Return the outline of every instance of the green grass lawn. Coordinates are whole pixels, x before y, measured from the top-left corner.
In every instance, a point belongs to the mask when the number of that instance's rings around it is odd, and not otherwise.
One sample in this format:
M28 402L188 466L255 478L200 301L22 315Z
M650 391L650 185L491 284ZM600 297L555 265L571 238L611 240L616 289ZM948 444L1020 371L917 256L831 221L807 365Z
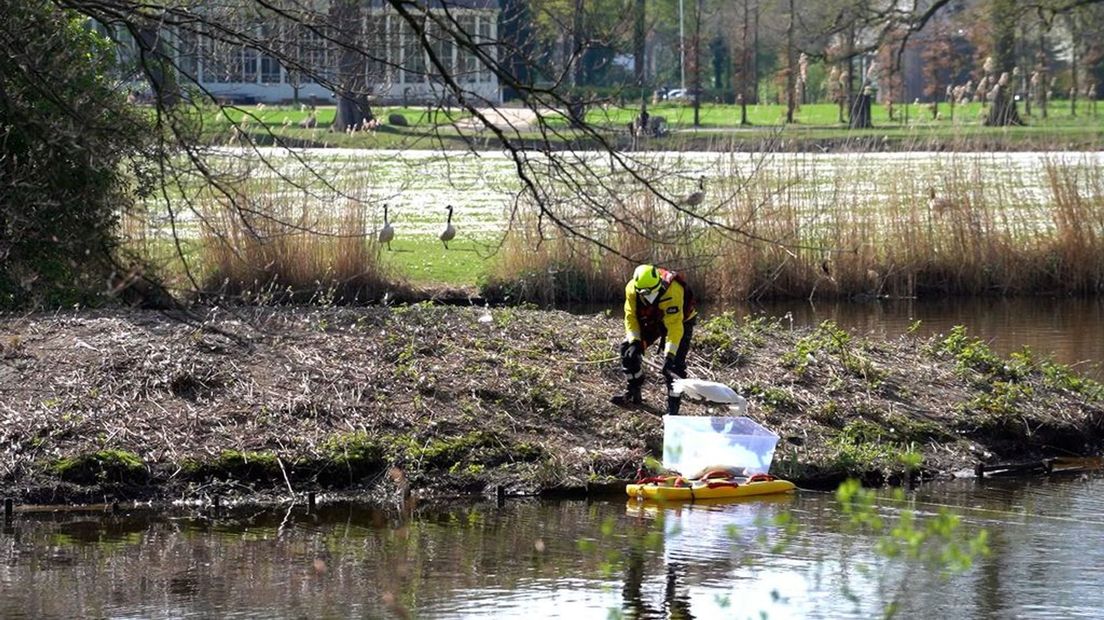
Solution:
M951 107L944 103L938 107L939 119L933 119L929 104L894 105L894 119L890 120L887 106L877 104L872 107L872 123L876 126L912 125L927 126L979 125L983 112L983 104L975 103L954 106L954 121L951 121ZM1041 119L1037 114L1027 118L1030 125L1083 127L1087 125L1104 126L1104 106L1094 118L1088 102L1078 102L1078 116L1071 116L1069 102L1057 101L1048 108L1048 119ZM795 112L795 125L811 127L838 128L847 126L839 121L839 106L829 103L815 103L800 106ZM740 120L740 107L732 104L703 104L699 111L700 128L738 128ZM598 125L625 125L639 114L639 105L626 107L596 108L587 111L587 122ZM670 126L676 128L693 126L693 107L680 103L664 103L647 107L650 114L664 117ZM784 104L747 105L748 122L754 127L784 125L786 112ZM555 116L549 118L562 123L562 117Z
M395 274L415 285L445 285L469 287L477 286L485 277L494 259L488 256L492 249L480 240L460 237L449 243L447 251L436 237L424 235L403 237L392 242L390 251L383 247L380 252L381 264L395 270ZM186 288L185 275L174 244L164 239L142 245L128 247L162 270L159 275ZM193 239L182 239L183 248L195 276L203 281L205 272L203 265L203 243Z
M830 103L805 104L796 111L794 124L784 124L785 106L773 104L747 106L750 126L739 126L740 110L736 105L702 104L699 126L693 126L693 108L683 103L664 103L648 107L653 116L663 116L674 133L656 146L673 150L685 148L724 148L732 142L758 142L771 136L806 141L875 138L914 143L921 147L930 140L952 149L960 143L964 149L988 140L1022 142L1033 148L1094 148L1104 140L1104 111L1093 115L1089 102L1079 102L1077 116L1072 116L1068 102L1058 101L1051 104L1047 120L1036 114L1026 118L1026 127L985 127L982 123L985 108L980 104L955 105L953 121L948 104L939 105L939 118L933 119L928 104L897 104L893 121L885 105L875 105L872 110L873 130L851 130L839 120L838 106ZM497 148L491 132L459 131L451 123L467 116L463 111L405 107L379 107L374 110L384 123L378 131L347 134L328 131L336 113L333 105L314 109L319 125L311 130L298 126L312 111L287 106L245 106L209 109L203 114L204 131L210 143L231 143L234 124L244 129L257 144L272 144L275 136L299 146L400 149L436 149ZM607 129L620 139L625 139L623 128L640 112L638 106L590 108L586 121L600 130ZM562 113L545 114L545 120L555 133L550 139L554 143L566 143L581 135L568 127ZM406 128L385 123L391 114L400 114L409 122ZM546 136L537 130L522 133L523 140L542 141ZM724 140L709 138L710 133L722 135Z
M220 109L210 108L205 111L203 117L205 124L226 126L239 123L247 116L251 122L260 122L272 126L292 125L296 127L313 113L320 127L329 127L334 121L337 112L335 106L319 106L313 109L305 109L293 106L228 106ZM402 115L410 126L428 128L436 125L447 124L471 115L459 109L444 110L435 108L397 107L377 107L372 110L384 123L392 114Z
M446 284L460 286L475 286L486 273L492 259L486 258L489 250L478 240L460 237L450 242L447 251L439 240L428 236L400 238L392 242L390 252L385 247L381 252L382 262L386 265L395 268L399 274L407 278L414 284Z

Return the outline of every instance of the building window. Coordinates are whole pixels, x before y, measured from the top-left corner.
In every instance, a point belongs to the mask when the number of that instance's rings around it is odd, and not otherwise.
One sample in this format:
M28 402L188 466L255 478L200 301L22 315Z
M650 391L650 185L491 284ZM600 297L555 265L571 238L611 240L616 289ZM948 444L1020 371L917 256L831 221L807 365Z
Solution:
M177 32L176 41L176 47L177 63L180 71L193 81L199 81L199 43L197 35L193 32L188 30L181 30Z
M479 62L475 54L464 47L458 45L458 73L457 77L459 81L470 83L478 81ZM461 31L460 40L467 42L468 39L477 40L478 35L477 26L477 18L475 13L462 13L457 19L458 26Z
M282 82L282 68L280 62L274 57L263 53L260 57L260 82L266 84L277 84ZM260 39L271 43L283 47L285 39L281 37L277 28L270 23L263 23L260 27Z
M482 51L492 58L495 58L495 24L493 20L493 14L489 13L480 13L477 25L477 34L474 41L479 45ZM493 82L495 79L493 74L486 64L481 62L478 67L478 82Z
M301 83L315 83L317 76L327 80L330 75L328 63L327 42L314 28L307 26L301 30L299 53L299 58L302 65L312 75L302 75Z
M264 55L261 58L261 82L267 84L277 84L281 82L281 66L278 60L272 56Z
M434 57L436 58L436 63L430 63L429 70L432 75L437 76L441 75L441 68L447 74L454 74L453 52L455 47L450 34L442 31L439 27L434 24L427 24L427 38Z
M387 84L391 79L391 69L388 64L389 48L388 15L380 11L372 11L367 14L365 19L364 38L367 47L366 72L366 81L369 86Z
M247 83L256 83L258 80L258 55L257 50L251 48L241 47L242 67L242 77L241 81Z
M422 47L420 37L404 19L401 26L402 34L402 67L404 71L403 80L406 84L421 83L425 81L426 65L425 55Z

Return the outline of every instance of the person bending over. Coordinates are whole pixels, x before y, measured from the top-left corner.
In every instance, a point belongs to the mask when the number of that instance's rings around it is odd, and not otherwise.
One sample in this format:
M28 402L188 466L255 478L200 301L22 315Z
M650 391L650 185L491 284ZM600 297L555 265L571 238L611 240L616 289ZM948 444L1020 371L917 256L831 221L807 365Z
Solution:
M624 317L625 337L620 348L621 365L627 379L626 391L611 398L611 402L622 407L642 404L641 388L644 381L643 353L651 344L661 341L664 356L663 373L667 388L667 415L678 415L681 399L672 393L672 385L675 378L686 378L686 359L697 314L694 297L683 276L679 273L652 265L646 264L637 267L625 289Z

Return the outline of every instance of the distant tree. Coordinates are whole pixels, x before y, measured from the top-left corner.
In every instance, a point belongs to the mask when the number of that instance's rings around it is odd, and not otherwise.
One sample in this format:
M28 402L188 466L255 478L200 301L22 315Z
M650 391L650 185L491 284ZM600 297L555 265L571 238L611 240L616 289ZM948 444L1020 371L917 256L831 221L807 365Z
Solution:
M933 120L939 116L939 100L950 84L952 79L954 58L951 31L946 21L941 21L925 39L921 54L922 67L921 71L924 84L923 93L926 99L932 103L932 112Z
M366 37L365 27L366 23L365 4L359 0L332 0L328 12L329 22L325 25L331 29L331 35L337 44L337 53L335 82L336 114L333 129L342 132L355 128L365 122L374 119L370 101L367 79L368 58L363 54L357 52L357 42ZM431 36L424 30L415 29L415 35L424 38Z
M1086 36L1083 54L1083 62L1088 80L1093 89L1092 99L1096 100L1100 98L1104 93L1101 89L1104 84L1104 39L1101 35L1104 30L1104 3L1083 8L1083 19L1086 33L1095 33L1095 36Z
M741 0L734 8L734 30L732 42L733 83L741 110L741 125L748 125L746 105L755 103L758 77L756 69L757 63L757 51L756 47L758 20L756 16L759 9L757 0Z
M795 46L795 22L796 18L794 0L788 0L785 52L785 67L786 113L786 123L795 123L794 113L796 108L797 54Z
M647 35L646 0L635 0L633 30L633 44L634 78L635 86L640 89L640 96L642 104L646 99L647 87L647 68L646 63Z
M528 87L532 85L537 66L535 66L534 29L533 18L528 0L501 0L501 10L499 16L498 30L501 43L500 48L503 54L502 63L514 82ZM521 93L507 84L504 90L504 99L514 99Z
M984 124L992 126L1023 125L1013 96L1014 90L1012 80L1013 70L1015 66L1015 39L1017 20L1022 16L1015 0L989 0L990 4L988 14L990 26L992 30L991 49L992 68L987 75L991 85L989 113Z
M690 66L693 113L693 123L695 127L700 126L700 111L702 92L702 74L701 49L703 10L703 0L695 0L693 7L692 19L693 33L691 37L689 61Z

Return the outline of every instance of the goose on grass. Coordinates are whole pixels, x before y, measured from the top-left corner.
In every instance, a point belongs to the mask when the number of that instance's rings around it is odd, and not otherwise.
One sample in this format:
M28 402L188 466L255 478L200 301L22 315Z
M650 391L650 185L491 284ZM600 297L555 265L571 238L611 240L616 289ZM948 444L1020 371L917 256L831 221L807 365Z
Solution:
M454 239L456 235L456 228L452 223L453 209L453 205L448 205L447 209L448 211L448 215L445 228L441 233L439 237L443 243L446 250L448 249L448 242Z
M395 232L393 227L389 221L388 210L388 205L384 203L384 223L378 234L378 242L382 244L386 244L389 251L391 250L390 242L394 239Z

